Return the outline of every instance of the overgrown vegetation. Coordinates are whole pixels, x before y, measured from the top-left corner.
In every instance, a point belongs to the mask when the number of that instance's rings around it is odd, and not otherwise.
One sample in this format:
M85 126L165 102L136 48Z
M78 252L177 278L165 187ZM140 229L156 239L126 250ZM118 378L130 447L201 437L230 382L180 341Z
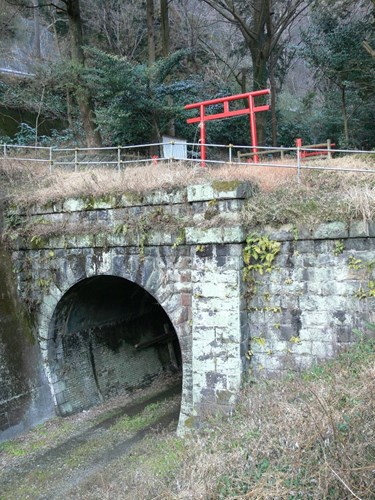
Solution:
M248 202L243 214L244 223L251 227L258 225L304 224L311 227L321 222L325 222L358 220L369 221L373 220L375 213L375 178L373 174L350 172L318 171L307 170L303 172L299 183L296 177L287 177L272 186L267 186ZM359 169L361 165L366 168L366 163L349 157L343 159L335 159L330 162L330 166Z
M373 221L375 213L375 177L373 173L366 173L371 167L371 160L352 156L324 161L324 165L334 169L341 168L353 169L353 172L303 170L299 179L295 169L279 167L276 160L273 167L227 164L203 168L198 164L184 162L160 163L156 166L145 164L134 165L125 168L119 173L114 169L97 168L74 172L55 169L51 172L46 164L8 160L3 160L0 165L0 176L2 187L11 205L29 207L33 204L50 204L69 198L84 198L88 200L115 200L116 196L127 195L139 198L148 193L158 190L173 190L191 185L204 183L248 181L256 187L242 212L242 223L249 228L259 225L304 224L311 227L321 222L341 221L346 223L352 220ZM10 225L17 225L17 215Z
M121 456L94 474L82 474L82 481L71 484L65 498L119 498L137 500L152 498L174 499L275 498L291 499L320 498L338 499L351 498L372 499L375 486L375 432L373 423L375 415L375 343L357 330L358 341L350 350L343 352L334 360L317 365L297 375L285 373L284 377L252 384L243 390L238 406L228 420L218 417L210 419L202 431L181 439L169 431L151 434L133 448L130 455ZM59 424L59 419L42 425L19 438L1 446L0 463L4 468L9 464L15 466L31 456L36 459L39 450L51 447L56 436L61 447L64 432L58 432ZM56 479L48 470L29 472L27 477L36 479L37 489L31 487L27 490L28 498L37 498L50 488ZM79 454L80 448L59 457L59 470L69 470L69 458L77 459L80 468L88 457ZM114 420L117 438L130 429L129 424L138 430L141 418ZM155 405L145 412L146 425L157 409ZM74 426L75 436L79 427L88 428L87 416L82 416L82 423ZM20 481L17 490L26 494L26 486ZM90 447L90 457L95 456L95 449ZM83 440L83 449L89 445Z
M115 469L104 471L88 486L91 498L99 498L103 491L110 497L142 499L147 498L187 499L226 498L287 498L291 499L322 498L338 499L355 497L368 500L374 496L375 436L373 425L375 413L375 399L374 344L358 332L358 344L334 361L316 366L300 375L286 376L281 379L251 385L242 393L240 403L229 421L222 421L218 418L211 420L204 432L184 440L170 436L149 438L134 458L136 466L125 472L125 460L117 462ZM115 481L110 475L116 472Z

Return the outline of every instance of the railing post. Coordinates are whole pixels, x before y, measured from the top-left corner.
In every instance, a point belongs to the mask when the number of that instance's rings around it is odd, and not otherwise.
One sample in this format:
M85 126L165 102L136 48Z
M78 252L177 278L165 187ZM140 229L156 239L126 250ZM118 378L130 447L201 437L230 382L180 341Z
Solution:
M3 154L5 158L7 155L7 146L5 143L3 146Z
M201 167L206 167L206 162L205 164L206 156L206 133L204 117L205 115L205 108L203 104L201 104L200 107L200 125L199 123L200 131L200 139L201 161Z
M50 173L52 173L53 167L53 150L51 146L49 149L49 167Z
M119 174L121 170L121 146L118 146L117 153L117 167Z
M305 157L306 151L304 153L302 150L302 139L301 137L297 137L296 142L296 147L299 148L300 148L300 154L301 156L299 157L303 158Z
M327 139L327 155L328 159L332 160L331 145L331 140L329 139Z
M78 168L78 148L75 148L75 172L77 172Z
M301 161L301 145L302 141L301 139L297 139L296 141L297 151L297 175L298 183L300 183L300 179Z
M229 150L228 152L229 160L230 165L232 162L232 152L233 144L229 144L228 146Z
M285 156L284 149L281 149L280 154L281 152L281 158L283 161ZM284 146L282 145L279 147L284 148Z

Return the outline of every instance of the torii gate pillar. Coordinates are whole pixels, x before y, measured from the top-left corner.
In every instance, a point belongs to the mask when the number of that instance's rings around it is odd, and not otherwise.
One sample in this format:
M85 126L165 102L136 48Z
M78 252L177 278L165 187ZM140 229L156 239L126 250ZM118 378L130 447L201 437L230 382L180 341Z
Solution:
M222 119L248 114L250 119L250 134L252 149L254 156L254 162L257 163L259 159L257 154L258 148L255 112L268 111L270 108L269 104L265 105L256 106L254 101L255 97L271 94L268 88L263 90L255 91L201 102L186 105L185 109L189 110L199 108L199 117L195 117L187 119L187 123L199 123L200 131L200 142L202 166L205 166L206 154L206 131L205 122L213 120ZM234 110L229 110L229 103L238 100L243 100L248 101L248 107ZM222 104L224 110L218 113L210 114L205 113L207 106Z

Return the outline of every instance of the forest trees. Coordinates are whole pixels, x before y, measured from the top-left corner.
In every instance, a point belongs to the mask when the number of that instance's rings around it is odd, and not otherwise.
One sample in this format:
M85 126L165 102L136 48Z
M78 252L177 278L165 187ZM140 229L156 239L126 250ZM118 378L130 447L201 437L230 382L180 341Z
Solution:
M70 39L70 49L72 65L77 71L77 85L75 95L79 106L81 118L85 132L87 147L101 146L102 141L100 133L95 122L95 115L93 99L87 87L82 80L81 74L85 67L85 57L83 49L83 37L82 24L79 0L61 0L65 6L63 10L67 13Z
M98 146L102 144L100 132L96 124L94 102L88 87L85 82L86 60L84 52L84 40L80 4L80 0L57 0L56 3L47 1L43 2L39 0L6 1L13 6L18 5L20 9L27 10L32 13L35 28L34 39L34 49L36 80L32 82L21 82L21 87L27 87L26 94L30 94L38 86L42 88L42 95L40 102L44 101L44 95L46 88L52 94L63 86L63 82L55 83L60 79L63 73L66 77L66 82L69 82L68 87L72 89L79 108L79 112L85 135L86 145L90 147ZM43 16L45 21L53 19L51 25L56 35L56 15L51 15L51 11L55 11L61 19L63 15L66 19L66 23L69 40L68 49L69 68L65 68L61 74L53 74L54 66L49 59L44 65L41 56L40 22ZM66 87L67 96L70 97L69 89ZM22 90L17 94L21 98ZM62 55L61 50L59 50L60 58ZM52 95L49 100L54 100ZM41 110L39 108L38 116ZM60 47L59 40L57 43Z
M280 47L282 38L285 32L308 6L310 2L306 0L287 0L282 2L275 0L202 0L214 9L228 21L238 27L243 37L245 45L250 52L252 61L253 90L263 89L267 87L269 75L267 70L270 62L273 70L280 53ZM260 115L258 119L259 142L264 142L265 126L264 115ZM271 109L275 110L275 101L276 87L272 84L273 105Z
M158 142L163 134L183 136L193 143L197 132L193 127L186 126L184 104L271 86L271 131L266 113L257 116L259 140L287 145L292 144L296 135L302 132L307 140L312 137L318 142L329 137L338 144L374 147L375 133L371 124L374 119L374 79L375 49L373 12L375 0L211 0L1 0L11 2L12 21L6 14L0 14L3 38L16 36L17 18L41 36L30 37L35 59L28 72L36 74L36 79L10 83L5 81L0 83L0 104L26 107L39 115L59 117L67 120L76 140L92 146L125 142ZM248 138L248 122L235 119L209 125L208 136L209 141L240 143ZM53 47L46 58L47 43Z
M342 126L334 128L331 132L340 138L342 146L370 145L374 138L371 125L375 117L374 101L375 95L375 61L362 45L365 40L370 47L375 41L372 18L360 15L355 17L350 13L338 15L328 8L324 10L316 10L313 14L308 30L302 32L303 49L302 53L305 59L314 70L315 81L321 89L324 100L324 105L333 115L334 103L339 101L342 120ZM329 123L328 119L324 120Z

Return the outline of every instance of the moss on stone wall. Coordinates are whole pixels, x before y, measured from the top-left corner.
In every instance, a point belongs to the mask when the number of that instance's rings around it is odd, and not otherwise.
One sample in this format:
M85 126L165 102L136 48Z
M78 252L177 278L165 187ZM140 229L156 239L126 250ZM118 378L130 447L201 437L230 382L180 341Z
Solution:
M237 180L234 180L230 181L216 181L212 182L212 185L213 189L219 192L227 192L232 191L238 188L241 183L241 182Z

